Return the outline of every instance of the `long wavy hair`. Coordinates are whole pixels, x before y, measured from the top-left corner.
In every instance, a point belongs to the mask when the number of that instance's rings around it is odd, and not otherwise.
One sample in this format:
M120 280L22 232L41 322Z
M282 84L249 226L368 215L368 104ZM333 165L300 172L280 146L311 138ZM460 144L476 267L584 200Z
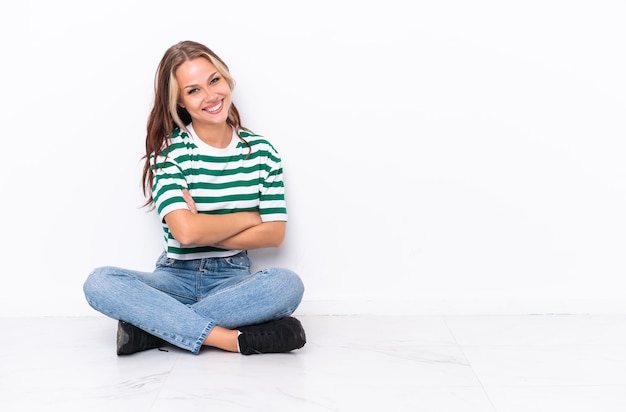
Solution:
M191 122L191 117L186 109L179 105L180 89L175 77L176 70L185 62L199 57L205 58L213 64L232 90L235 86L235 82L229 71L228 67L222 59L210 49L201 43L190 41L182 41L168 48L157 67L154 82L154 103L148 119L145 146L144 165L142 175L143 194L147 199L144 206L153 206L154 199L152 195L153 177L152 169L157 167L157 156L151 157L165 150L167 156L169 138L177 127L186 131L186 125ZM238 134L240 130L250 131L242 126L239 112L234 103L230 104L227 120L227 124L233 127L240 139L249 146L247 141Z

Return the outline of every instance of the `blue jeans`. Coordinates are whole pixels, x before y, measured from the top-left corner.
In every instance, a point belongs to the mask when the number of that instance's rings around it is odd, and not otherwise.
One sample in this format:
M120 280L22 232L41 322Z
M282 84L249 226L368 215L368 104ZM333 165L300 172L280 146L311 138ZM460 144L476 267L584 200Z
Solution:
M210 258L185 261L168 258L164 252L159 256L154 272L143 272L108 266L95 269L87 278L83 287L86 299L91 307L109 317L130 323L174 345L198 354L207 335L215 325L231 329L246 325L260 323L291 315L301 302L305 287L297 274L285 268L269 268L251 274L248 254L244 251L236 255L223 258Z

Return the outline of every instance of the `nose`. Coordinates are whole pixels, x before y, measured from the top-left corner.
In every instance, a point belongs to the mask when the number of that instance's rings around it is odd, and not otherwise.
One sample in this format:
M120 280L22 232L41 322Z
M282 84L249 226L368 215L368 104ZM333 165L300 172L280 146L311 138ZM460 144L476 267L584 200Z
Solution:
M208 102L214 100L216 94L214 93L209 89L205 89L204 94L204 100Z

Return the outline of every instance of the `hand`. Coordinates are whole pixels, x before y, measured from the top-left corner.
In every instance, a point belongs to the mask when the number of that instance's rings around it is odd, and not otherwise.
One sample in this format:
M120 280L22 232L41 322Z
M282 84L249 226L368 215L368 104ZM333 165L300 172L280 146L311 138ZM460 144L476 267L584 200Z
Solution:
M192 197L187 189L183 189L182 191L183 197L189 209L193 214L197 214L198 212L194 201Z

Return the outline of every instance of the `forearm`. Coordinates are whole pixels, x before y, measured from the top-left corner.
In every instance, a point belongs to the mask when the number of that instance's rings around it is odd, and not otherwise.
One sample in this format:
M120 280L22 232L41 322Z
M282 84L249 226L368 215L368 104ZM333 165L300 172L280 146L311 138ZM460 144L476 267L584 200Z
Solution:
M243 231L250 229L262 223L258 212L242 212L219 215L199 214L190 212L189 210L175 210L164 217L174 238L184 245L214 245L232 237Z
M238 233L228 238L216 243L215 246L226 249L238 249L247 250L270 247L277 247L281 245L285 235L286 229L286 222L267 222L252 227Z

